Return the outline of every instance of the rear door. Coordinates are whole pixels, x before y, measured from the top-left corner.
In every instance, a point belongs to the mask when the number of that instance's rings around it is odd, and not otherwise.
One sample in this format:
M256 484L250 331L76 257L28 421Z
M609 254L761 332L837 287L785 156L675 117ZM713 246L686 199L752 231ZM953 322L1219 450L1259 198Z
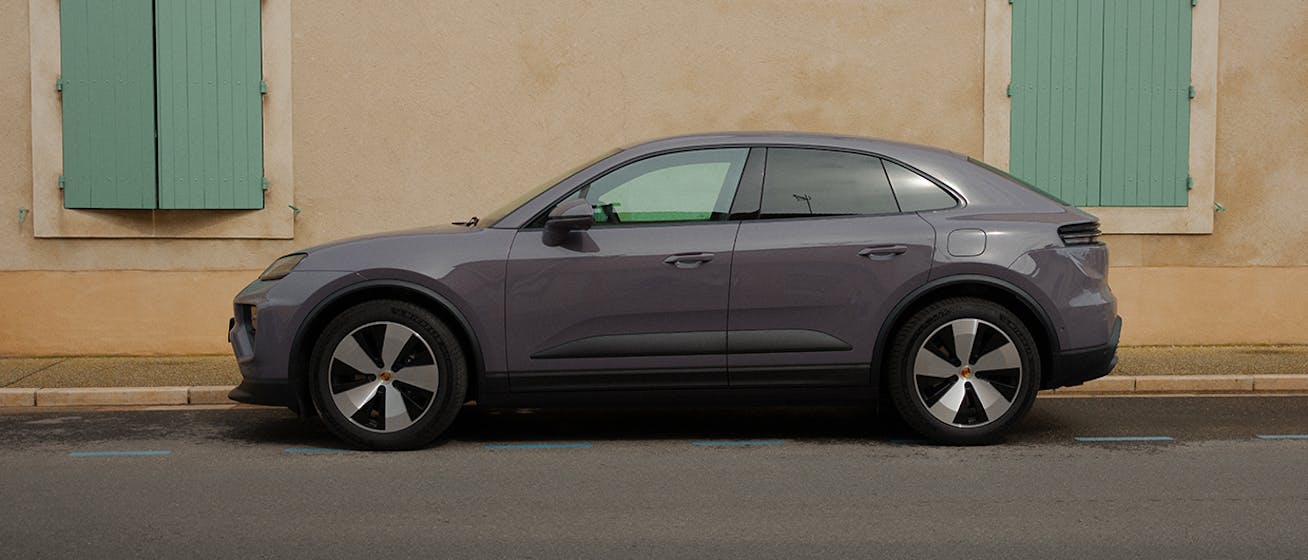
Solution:
M728 220L733 197L746 167L749 148L714 148L667 153L625 164L580 188L563 200L587 199L594 209L596 223L589 231L575 231L561 246L545 246L539 222L517 232L507 264L506 329L511 391L529 391L722 387L727 386L725 336L732 250L739 223Z
M850 385L869 383L876 334L891 307L912 288L925 282L931 266L935 230L915 213L901 213L880 158L860 153L804 148L768 148L758 219L743 221L737 236L733 261L728 328L728 365L732 387Z

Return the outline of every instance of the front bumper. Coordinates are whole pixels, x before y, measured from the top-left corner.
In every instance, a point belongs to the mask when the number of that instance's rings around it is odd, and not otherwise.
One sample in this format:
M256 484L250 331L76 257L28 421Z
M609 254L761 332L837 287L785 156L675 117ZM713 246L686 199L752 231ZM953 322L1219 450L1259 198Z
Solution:
M1115 318L1108 343L1102 346L1057 352L1052 357L1050 371L1043 377L1041 389L1051 389L1062 387L1080 385L1088 381L1102 377L1111 372L1117 364L1118 360L1116 353L1122 326L1121 316Z
M289 381L257 381L245 379L228 394L229 398L234 401L249 404L276 406L291 406L296 400L292 391Z

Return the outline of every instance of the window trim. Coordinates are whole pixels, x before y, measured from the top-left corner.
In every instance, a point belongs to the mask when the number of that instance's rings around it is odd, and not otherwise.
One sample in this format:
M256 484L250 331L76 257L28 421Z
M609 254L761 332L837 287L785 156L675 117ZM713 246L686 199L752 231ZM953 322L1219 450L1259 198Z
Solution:
M207 238L294 239L294 179L292 155L291 9L289 0L262 0L260 4L262 63L262 76L270 87L262 99L263 123L264 175L269 181L263 210L64 209L62 192L57 185L63 168L62 101L54 86L61 68L59 0L29 0L29 17L32 166L32 219L35 238Z
M1196 89L1196 96L1190 101L1189 174L1194 182L1185 207L1082 207L1099 218L1105 234L1209 234L1213 233L1216 148L1216 126L1219 14L1221 0L1203 0L1192 7L1191 82ZM986 0L985 7L983 103L983 153L980 159L1007 171L1011 146L1010 128L1011 100L1006 94L1012 73L1012 8L1008 0Z

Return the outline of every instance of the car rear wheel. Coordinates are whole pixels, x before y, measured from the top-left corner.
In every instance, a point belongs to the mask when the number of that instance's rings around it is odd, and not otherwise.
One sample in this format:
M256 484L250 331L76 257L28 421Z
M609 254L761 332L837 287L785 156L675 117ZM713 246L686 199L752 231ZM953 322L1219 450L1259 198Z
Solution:
M451 330L432 313L414 304L390 299L361 303L346 310L329 323L315 345L312 357L311 395L318 412L332 432L351 444L368 449L388 450L411 449L428 445L449 427L461 407L465 397L467 372L463 350Z
M1003 432L1028 412L1039 386L1040 372L1039 351L1031 334L1019 318L1006 308L989 301L973 298L954 298L931 304L913 315L896 335L890 353L887 387L896 409L907 424L923 436L943 443L965 445L990 443L1002 436Z

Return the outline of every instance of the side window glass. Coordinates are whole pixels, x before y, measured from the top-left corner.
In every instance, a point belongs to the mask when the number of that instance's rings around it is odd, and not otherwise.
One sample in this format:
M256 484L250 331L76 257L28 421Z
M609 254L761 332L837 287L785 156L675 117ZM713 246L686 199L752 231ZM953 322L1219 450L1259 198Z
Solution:
M931 181L920 175L891 161L884 161L885 168L902 211L911 212L951 208L958 203L953 197Z
M595 210L595 224L705 221L726 219L749 152L749 148L727 148L688 151L659 155L632 163L600 177L570 196L567 200L585 198Z
M777 218L894 213L900 212L880 159L865 155L817 149L769 148L764 178L761 218Z

